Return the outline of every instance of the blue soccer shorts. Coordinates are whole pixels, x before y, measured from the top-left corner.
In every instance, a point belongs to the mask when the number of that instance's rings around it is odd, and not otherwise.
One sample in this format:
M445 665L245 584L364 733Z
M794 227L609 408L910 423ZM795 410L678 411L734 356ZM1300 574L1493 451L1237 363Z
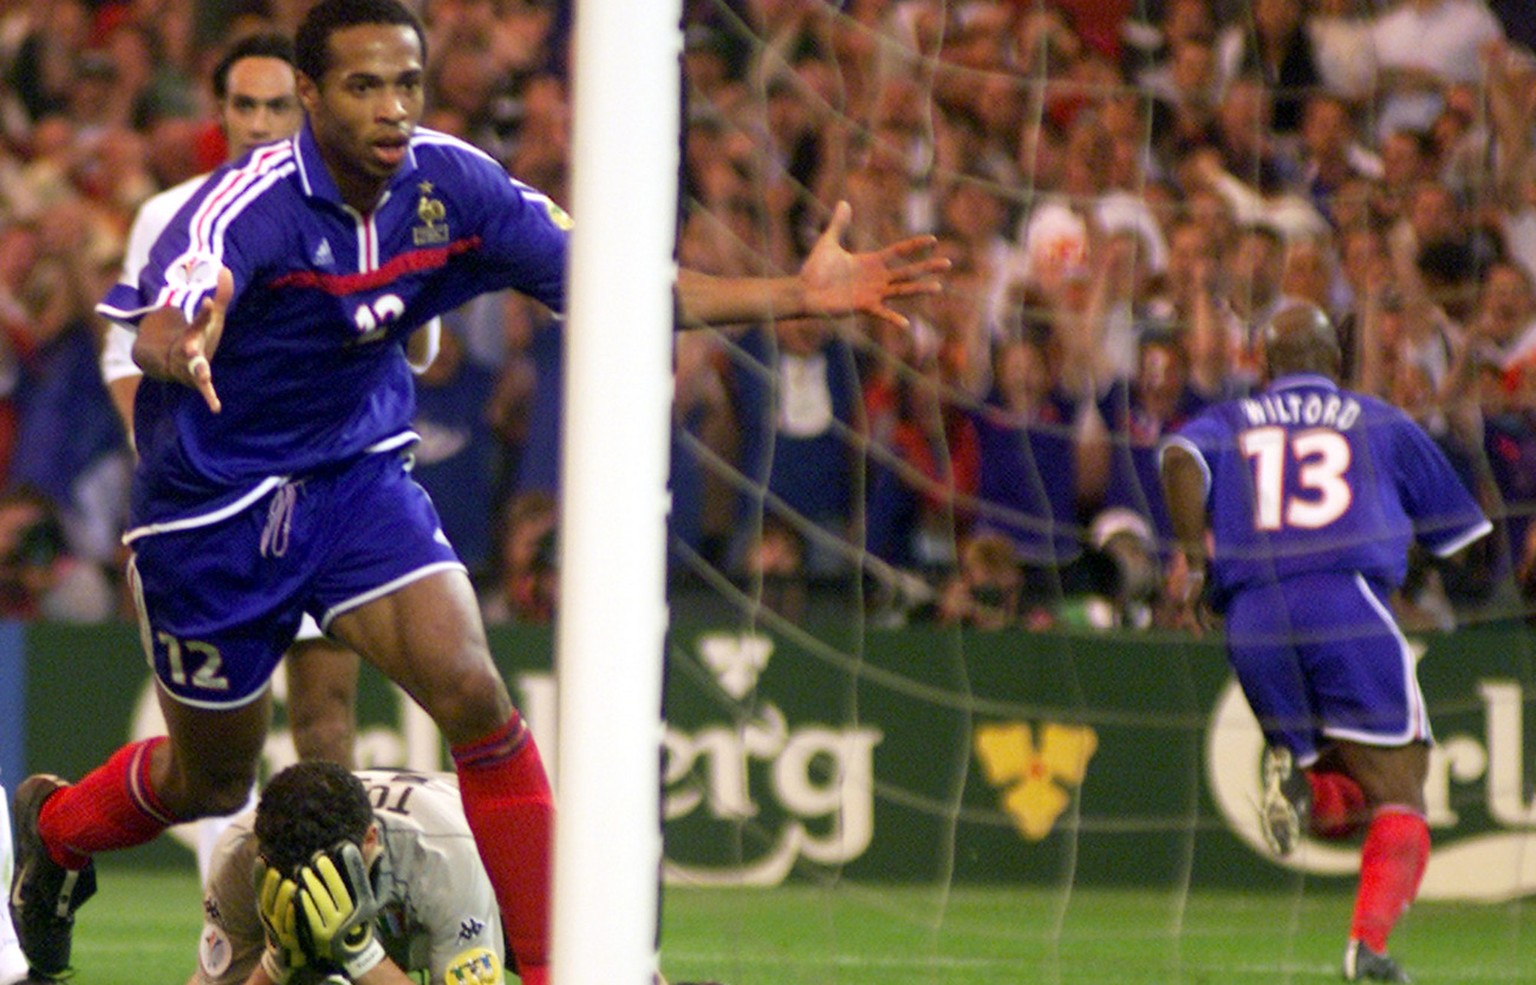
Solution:
M1226 621L1229 661L1269 744L1287 746L1303 766L1311 764L1331 738L1387 748L1431 739L1430 725L1411 650L1387 607L1387 591L1356 573L1326 573L1289 578L1280 583L1238 590L1231 600Z
M394 453L368 454L346 465L282 484L245 509L212 523L137 537L130 565L144 647L156 678L179 701L202 708L234 708L259 697L307 612L324 628L336 616L438 571L465 569L444 535L429 496L409 475L406 458Z

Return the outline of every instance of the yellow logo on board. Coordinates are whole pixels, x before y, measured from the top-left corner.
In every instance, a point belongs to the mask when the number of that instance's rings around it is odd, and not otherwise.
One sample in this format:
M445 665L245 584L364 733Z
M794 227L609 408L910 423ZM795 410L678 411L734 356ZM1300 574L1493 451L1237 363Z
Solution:
M1097 748L1097 734L1089 727L1044 722L1039 728L1039 741L1036 745L1030 725L1022 721L977 727L975 735L975 746L985 777L990 784L1003 790L1002 805L1022 835L1030 841L1039 841L1047 835L1070 802L1069 788L1077 787L1083 782L1089 762Z

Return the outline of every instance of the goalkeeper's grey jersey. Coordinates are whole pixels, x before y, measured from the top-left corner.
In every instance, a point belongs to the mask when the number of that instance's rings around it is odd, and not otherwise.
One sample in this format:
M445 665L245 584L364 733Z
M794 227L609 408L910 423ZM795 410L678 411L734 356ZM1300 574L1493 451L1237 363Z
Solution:
M497 903L464 815L456 775L385 770L363 770L357 772L373 803L384 852L372 873L381 908L377 926L388 955L406 972L428 972L431 985L503 981L504 945ZM196 985L237 985L244 982L263 952L264 940L252 878L256 850L253 809L235 819L214 848L204 899L204 923L199 943ZM293 985L310 980L302 968Z

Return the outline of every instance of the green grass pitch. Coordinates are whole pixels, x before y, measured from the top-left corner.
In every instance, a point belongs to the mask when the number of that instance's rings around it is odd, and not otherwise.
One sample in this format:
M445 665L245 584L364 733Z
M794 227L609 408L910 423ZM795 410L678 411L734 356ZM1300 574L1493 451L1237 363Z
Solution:
M801 884L769 890L667 889L663 895L662 969L673 981L716 980L732 985L993 985L1266 985L1335 982L1352 900L1345 892L1304 887L1296 893L1194 892L1106 889L839 885L829 888ZM100 864L100 892L78 914L73 985L183 985L192 970L201 909L192 873L107 864ZM1420 985L1485 985L1531 981L1536 974L1536 915L1529 900L1501 904L1420 903L1402 921L1392 949Z

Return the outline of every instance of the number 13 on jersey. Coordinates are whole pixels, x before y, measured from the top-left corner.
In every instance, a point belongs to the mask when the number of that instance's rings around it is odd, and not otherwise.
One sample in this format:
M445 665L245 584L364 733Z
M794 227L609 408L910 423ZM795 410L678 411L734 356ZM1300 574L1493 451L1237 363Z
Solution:
M1292 433L1279 426L1264 426L1243 431L1239 437L1239 447L1254 469L1255 527L1260 530L1275 531L1288 527L1315 529L1329 526L1347 511L1353 499L1352 491L1345 475L1352 461L1351 447L1344 436L1332 428L1316 428ZM1296 464L1294 487L1287 488L1288 464Z

